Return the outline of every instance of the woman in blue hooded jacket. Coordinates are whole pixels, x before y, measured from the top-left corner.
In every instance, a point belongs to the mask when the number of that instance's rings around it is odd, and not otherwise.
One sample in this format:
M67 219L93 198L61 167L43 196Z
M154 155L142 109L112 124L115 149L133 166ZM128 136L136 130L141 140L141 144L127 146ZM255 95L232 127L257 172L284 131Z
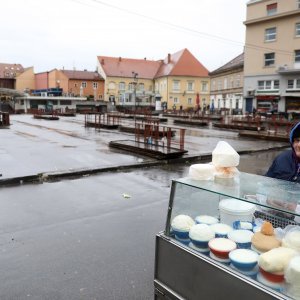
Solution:
M275 178L289 181L298 182L300 183L300 121L291 129L289 139L292 148L283 152L276 157L273 162L266 174L266 176Z

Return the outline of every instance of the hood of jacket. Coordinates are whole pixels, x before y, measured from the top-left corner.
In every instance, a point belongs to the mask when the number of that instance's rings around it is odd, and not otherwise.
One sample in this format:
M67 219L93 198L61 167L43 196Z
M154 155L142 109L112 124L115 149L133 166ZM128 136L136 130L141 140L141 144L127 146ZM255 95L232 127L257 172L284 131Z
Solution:
M293 143L293 139L296 137L300 137L300 122L298 122L298 123L294 125L290 132L289 139L291 146Z

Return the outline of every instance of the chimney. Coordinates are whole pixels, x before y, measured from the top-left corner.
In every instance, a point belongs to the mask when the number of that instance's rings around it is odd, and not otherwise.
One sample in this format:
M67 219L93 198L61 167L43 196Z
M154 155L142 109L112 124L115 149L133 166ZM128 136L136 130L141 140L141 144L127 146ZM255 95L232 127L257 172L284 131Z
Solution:
M168 57L168 63L172 62L171 61L171 54L169 52Z
M119 58L119 62L121 62L122 58L120 56Z
M104 65L104 59L102 57L101 61L101 65Z

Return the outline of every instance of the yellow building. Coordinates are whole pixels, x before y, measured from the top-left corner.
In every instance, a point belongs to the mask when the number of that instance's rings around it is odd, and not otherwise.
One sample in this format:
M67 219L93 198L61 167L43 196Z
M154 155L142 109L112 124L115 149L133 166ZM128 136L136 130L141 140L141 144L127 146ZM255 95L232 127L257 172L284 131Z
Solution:
M151 61L146 59L132 59L117 57L98 56L98 71L105 80L105 84L104 91L105 95L104 100L114 103L117 107L132 109L137 107L149 107L158 109L158 102L162 103L163 107L169 109L181 109L194 109L195 105L200 105L209 101L209 80L208 71L186 48L176 53L170 54L163 60Z
M300 112L300 0L250 0L247 4L247 17L244 23L246 26L246 39L244 69L244 85L245 111L251 111L253 106L257 106L257 111L266 112Z

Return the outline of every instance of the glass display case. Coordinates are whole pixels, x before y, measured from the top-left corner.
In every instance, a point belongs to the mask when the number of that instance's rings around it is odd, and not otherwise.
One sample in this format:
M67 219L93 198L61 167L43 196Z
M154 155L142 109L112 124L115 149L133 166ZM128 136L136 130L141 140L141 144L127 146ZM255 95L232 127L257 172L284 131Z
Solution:
M238 177L230 179L216 179L212 181L197 181L190 178L184 178L172 181L166 224L165 230L156 235L155 277L154 275L155 299L240 299L298 299L286 283L283 271L271 273L266 272L256 263L252 266L247 265L252 254L257 262L262 254L268 251L253 245L253 236L260 231L266 220L273 225L278 245L273 247L279 247L287 228L299 229L300 215L300 184L246 173L240 173ZM236 262L233 254L239 254ZM300 255L297 248L294 256ZM214 236L210 235L213 228ZM236 235L243 232L242 236Z

